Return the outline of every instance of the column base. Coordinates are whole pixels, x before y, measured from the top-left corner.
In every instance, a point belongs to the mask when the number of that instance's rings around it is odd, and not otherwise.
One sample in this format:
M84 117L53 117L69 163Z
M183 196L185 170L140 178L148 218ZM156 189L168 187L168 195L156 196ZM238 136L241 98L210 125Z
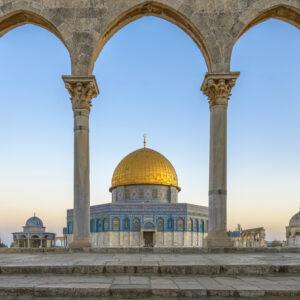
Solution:
M91 248L92 246L90 239L90 237L75 237L71 243L69 244L69 248Z
M233 247L233 241L231 241L230 237L228 237L227 233L224 231L210 231L212 232L208 232L208 235L205 243L207 247Z

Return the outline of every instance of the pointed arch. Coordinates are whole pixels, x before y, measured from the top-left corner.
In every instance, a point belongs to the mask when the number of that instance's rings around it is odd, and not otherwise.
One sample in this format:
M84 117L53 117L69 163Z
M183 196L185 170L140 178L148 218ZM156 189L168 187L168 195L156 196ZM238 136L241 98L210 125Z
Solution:
M109 39L118 31L124 27L128 24L142 17L147 16L153 16L164 19L176 25L181 28L184 32L190 36L197 45L202 53L204 57L208 70L208 71L212 71L212 62L210 54L204 38L200 31L198 29L189 19L179 12L172 8L161 3L153 1L148 1L133 7L115 17L113 21L109 23L107 27L103 30L96 43L93 50L89 63L89 68L88 70L90 74L93 72L94 64L98 57L101 51Z
M70 57L70 50L68 45L63 35L54 24L44 17L35 12L32 12L28 10L18 10L9 13L5 15L0 18L0 38L8 32L15 28L26 24L30 24L38 26L43 28L55 35L60 41L64 44L68 51Z
M233 49L236 43L239 39L242 36L250 29L258 24L273 18L283 21L295 26L296 28L300 29L300 8L293 7L285 4L281 4L272 6L268 6L268 2L266 2L265 5L258 10L254 7L251 7L243 12L239 18L239 20L231 29L231 31L233 38L231 46L227 48L229 60L231 61Z
M300 11L293 7L285 5L279 5L266 9L255 15L250 19L248 21L245 25L241 28L236 37L235 42L247 31L251 28L260 23L272 18L284 21L300 29Z

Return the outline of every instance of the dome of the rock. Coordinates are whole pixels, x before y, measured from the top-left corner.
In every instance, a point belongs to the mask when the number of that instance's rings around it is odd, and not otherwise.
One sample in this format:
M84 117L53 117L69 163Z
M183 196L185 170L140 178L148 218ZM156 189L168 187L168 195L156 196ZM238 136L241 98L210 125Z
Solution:
M141 148L129 154L119 163L114 172L112 179L112 185L110 189L111 190L116 187L121 186L131 185L148 184L158 185L173 186L180 190L178 186L178 180L176 172L174 168L168 159L158 152L148 148Z

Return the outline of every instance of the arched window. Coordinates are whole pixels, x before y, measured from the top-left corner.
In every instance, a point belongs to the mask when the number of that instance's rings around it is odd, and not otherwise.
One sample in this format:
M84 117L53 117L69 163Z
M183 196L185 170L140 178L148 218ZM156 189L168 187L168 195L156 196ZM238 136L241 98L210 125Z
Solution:
M96 230L96 223L94 219L93 218L90 222L90 232L95 232Z
M168 220L168 230L173 230L173 219L170 217Z
M72 223L70 220L68 223L68 233L71 234L73 233L73 228Z
M130 199L130 191L127 187L125 190L125 199L128 200Z
M199 232L199 220L197 219L194 223L194 230L195 232Z
M188 220L188 229L189 231L193 231L193 221L190 217Z
M140 231L140 222L139 218L134 218L133 225L134 232L135 231Z
M99 219L97 221L97 232L102 232L103 230L103 226L102 221L103 220Z
M123 230L126 231L130 231L130 221L128 217L126 217L123 221Z
M109 228L108 219L106 218L104 218L103 223L103 231L106 232L110 229Z
M205 229L204 220L201 220L201 232L204 233L205 231Z
M164 222L163 218L158 218L157 223L158 232L159 231L164 231Z
M177 230L182 231L184 230L184 223L183 218L178 218L177 221Z
M113 230L118 231L120 229L120 225L119 218L115 217L114 219L113 217Z

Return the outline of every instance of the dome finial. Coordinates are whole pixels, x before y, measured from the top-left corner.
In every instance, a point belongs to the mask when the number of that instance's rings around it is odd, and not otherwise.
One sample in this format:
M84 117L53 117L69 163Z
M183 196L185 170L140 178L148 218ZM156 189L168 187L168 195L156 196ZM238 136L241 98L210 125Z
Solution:
M147 135L145 134L143 135L144 141L144 148L146 148L146 139Z

